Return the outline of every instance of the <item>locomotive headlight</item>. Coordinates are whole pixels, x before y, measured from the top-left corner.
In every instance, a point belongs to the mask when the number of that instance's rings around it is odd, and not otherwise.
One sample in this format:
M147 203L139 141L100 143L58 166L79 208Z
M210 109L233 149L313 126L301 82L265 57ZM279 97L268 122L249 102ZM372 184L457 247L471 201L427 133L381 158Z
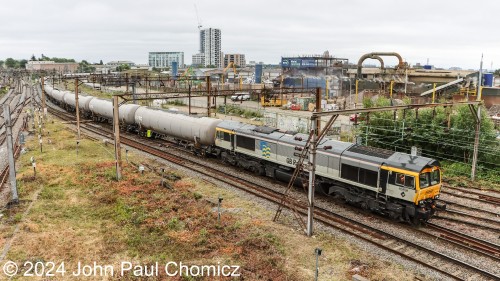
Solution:
M435 196L434 199L439 199L440 195L439 194Z
M419 201L419 205L422 206L424 205L424 200L420 200L422 201Z

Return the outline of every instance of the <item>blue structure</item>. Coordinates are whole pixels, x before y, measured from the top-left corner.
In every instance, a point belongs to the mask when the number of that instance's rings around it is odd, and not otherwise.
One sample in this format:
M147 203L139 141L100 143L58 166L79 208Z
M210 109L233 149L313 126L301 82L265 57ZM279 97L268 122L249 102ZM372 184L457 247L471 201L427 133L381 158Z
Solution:
M484 78L483 86L488 87L493 87L493 82L494 78L493 73L484 73L483 76L483 80Z
M178 75L178 62L174 61L172 63L172 76L175 77Z
M258 83L262 83L262 77L263 69L263 65L261 64L257 64L255 67L255 83L260 84Z
M322 69L334 67L341 67L348 63L348 59L340 58L336 58L329 56L317 56L313 55L313 56L284 57L281 58L281 66L283 70L298 69L304 70L313 69Z
M301 79L303 78L297 77L287 77L283 79L283 85L286 87L298 87L311 88L315 88L319 87L323 89L324 91L326 88L326 81L324 77L308 77Z

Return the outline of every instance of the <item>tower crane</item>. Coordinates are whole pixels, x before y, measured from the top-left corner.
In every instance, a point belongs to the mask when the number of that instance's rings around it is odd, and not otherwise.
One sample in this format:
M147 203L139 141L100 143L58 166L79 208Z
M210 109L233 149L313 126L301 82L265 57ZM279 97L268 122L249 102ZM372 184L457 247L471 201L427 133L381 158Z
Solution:
M198 29L201 30L202 26L201 20L200 20L196 4L194 4L196 15L198 23Z

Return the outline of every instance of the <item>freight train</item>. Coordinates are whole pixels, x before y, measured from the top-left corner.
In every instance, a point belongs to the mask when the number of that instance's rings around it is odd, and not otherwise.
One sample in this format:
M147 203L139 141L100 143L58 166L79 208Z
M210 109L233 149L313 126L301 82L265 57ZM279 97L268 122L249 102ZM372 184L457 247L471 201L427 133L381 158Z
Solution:
M342 198L365 209L383 214L394 219L416 224L427 221L439 209L444 209L446 205L438 200L441 190L441 171L439 162L434 159L328 139L324 139L318 144L316 174L316 191ZM238 166L250 172L284 181L289 181L308 137L307 135L294 132L284 132L272 127L252 125L234 121L192 116L133 104L126 104L119 107L120 122L127 130L151 137L168 137L203 155L214 156L231 165ZM111 121L113 117L112 101L89 96L79 95L79 108L83 115L98 121ZM71 92L58 90L46 85L45 90L48 96L53 102L70 111L75 109L75 95Z

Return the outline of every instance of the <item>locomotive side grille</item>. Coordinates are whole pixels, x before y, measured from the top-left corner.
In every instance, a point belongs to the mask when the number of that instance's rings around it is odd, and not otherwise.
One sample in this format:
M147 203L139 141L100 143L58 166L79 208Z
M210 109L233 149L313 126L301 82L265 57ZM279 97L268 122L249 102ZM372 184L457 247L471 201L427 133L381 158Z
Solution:
M347 150L348 151L365 155L370 156L386 159L393 155L394 153L395 152L389 150L378 148L359 145L354 145Z

